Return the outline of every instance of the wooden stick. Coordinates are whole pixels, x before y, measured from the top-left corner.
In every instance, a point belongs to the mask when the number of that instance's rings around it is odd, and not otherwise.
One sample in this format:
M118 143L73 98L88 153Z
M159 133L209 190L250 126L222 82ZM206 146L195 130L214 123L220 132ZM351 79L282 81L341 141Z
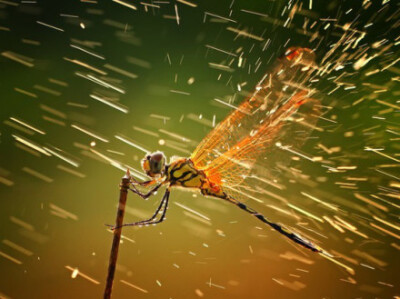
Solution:
M124 215L128 191L130 183L130 174L128 169L125 175L122 179L120 186L120 193L118 211L117 209L116 226L115 224L116 229L113 231L114 235L110 256L109 263L108 272L105 291L104 292L104 299L110 299L111 295L114 277L119 247L121 236Z

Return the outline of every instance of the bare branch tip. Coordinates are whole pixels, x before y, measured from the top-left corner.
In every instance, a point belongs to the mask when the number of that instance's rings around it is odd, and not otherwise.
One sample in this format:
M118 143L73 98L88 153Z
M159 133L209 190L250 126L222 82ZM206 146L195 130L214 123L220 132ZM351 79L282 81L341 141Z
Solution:
M125 175L123 178L129 178L130 180L131 177L129 168L128 167Z

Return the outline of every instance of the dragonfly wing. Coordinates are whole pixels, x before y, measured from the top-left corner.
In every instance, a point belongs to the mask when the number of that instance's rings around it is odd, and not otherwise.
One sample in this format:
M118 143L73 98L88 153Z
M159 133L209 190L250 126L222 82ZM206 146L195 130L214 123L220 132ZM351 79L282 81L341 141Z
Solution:
M272 71L264 77L254 94L244 102L212 131L199 145L191 157L195 166L205 172L209 180L227 189L237 188L254 170L261 168L271 172L275 167L275 162L286 152L296 151L307 139L321 113L319 102L311 97L314 91L309 88L309 82L316 69L314 59L314 55L310 50L301 48L289 49L283 58L279 59Z
M229 151L246 138L255 134L259 127L268 122L271 117L294 96L300 92L308 94L313 93L306 86L315 69L314 54L311 50L302 48L292 48L287 51L286 55L279 59L275 64L271 72L266 74L261 80L252 96L241 104L224 120L206 136L191 155L191 159L197 168L202 169L214 164L214 160ZM245 164L251 164L255 162L254 155L248 157Z
M306 93L302 91L295 95L284 105L277 110L263 123L250 135L244 138L229 150L221 154L210 164L203 169L209 179L213 182L223 186L232 187L240 185L244 179L252 173L256 172L258 168L263 168L269 171L275 169L275 163L283 161L290 162L290 157L284 156L298 151L299 147L306 141L310 132L315 126L316 121L320 115L318 101L306 97ZM272 176L270 171L269 179Z

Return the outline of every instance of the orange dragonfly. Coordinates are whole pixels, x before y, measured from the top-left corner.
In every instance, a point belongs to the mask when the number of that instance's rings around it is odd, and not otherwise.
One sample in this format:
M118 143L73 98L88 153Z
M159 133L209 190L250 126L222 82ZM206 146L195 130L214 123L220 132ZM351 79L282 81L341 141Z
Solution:
M203 195L222 199L232 203L295 242L315 252L325 253L320 247L280 224L275 223L237 199L238 192L253 169L266 158L272 160L278 157L277 153L299 147L307 138L321 113L319 102L311 97L313 90L307 87L316 71L315 55L311 50L304 48L290 48L277 62L270 72L265 75L259 83L253 95L242 103L207 135L196 148L190 158L178 158L167 164L166 158L162 152L156 152L147 155L142 161L142 169L152 180L140 182L131 177L131 191L146 199L152 195L163 185L167 186L166 191L154 215L149 219L133 223L126 224L122 226L140 226L160 223L165 219L171 188L178 187L195 190L200 190ZM143 193L138 190L137 186L147 187L151 188L147 193Z

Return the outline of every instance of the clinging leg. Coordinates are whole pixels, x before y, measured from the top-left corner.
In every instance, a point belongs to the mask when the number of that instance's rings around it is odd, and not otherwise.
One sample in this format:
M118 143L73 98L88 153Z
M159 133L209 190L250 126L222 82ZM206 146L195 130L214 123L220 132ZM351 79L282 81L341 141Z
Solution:
M139 185L145 187L149 186L156 183L158 181L154 180L150 180L141 182L137 180L136 180L132 175L130 180L132 185Z
M170 189L168 188L165 193L163 197L162 202L157 210L152 217L148 220L138 222L129 224L125 224L122 226L130 226L145 225L156 224L160 223L165 220L166 210L167 212L169 201ZM163 206L164 206L162 214L159 220L154 220L162 207Z
M137 222L132 223L124 224L120 227L127 226L140 226L145 225L156 224L160 223L165 220L166 211L168 207L170 191L168 187L162 199L160 204L155 212L151 218ZM155 220L156 216L163 207L163 211L160 219L159 220ZM118 228L111 225L106 225L110 227L111 227L112 230L116 230L114 229Z
M146 193L142 193L132 184L131 184L132 186L133 187L128 189L140 196L144 199L147 199L149 197L160 188L162 184L159 184L148 192Z
M164 194L165 198L165 204L164 209L162 215L160 219L151 223L148 224L156 224L160 223L165 220L165 216L168 208L169 200L170 191L169 187L166 191L165 196Z

